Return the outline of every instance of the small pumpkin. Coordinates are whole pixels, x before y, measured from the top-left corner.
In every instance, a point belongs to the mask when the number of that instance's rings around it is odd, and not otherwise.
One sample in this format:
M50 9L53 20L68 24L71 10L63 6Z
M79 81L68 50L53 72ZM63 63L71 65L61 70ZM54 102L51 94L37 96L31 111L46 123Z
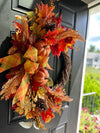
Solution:
M37 42L34 47L38 49L38 55L41 56L48 56L49 55L51 51L50 46L47 44L48 43L42 40L41 40Z
M49 76L49 75L48 71L44 68L40 68L33 76L33 78L34 82L38 83L40 85L45 85L47 83Z

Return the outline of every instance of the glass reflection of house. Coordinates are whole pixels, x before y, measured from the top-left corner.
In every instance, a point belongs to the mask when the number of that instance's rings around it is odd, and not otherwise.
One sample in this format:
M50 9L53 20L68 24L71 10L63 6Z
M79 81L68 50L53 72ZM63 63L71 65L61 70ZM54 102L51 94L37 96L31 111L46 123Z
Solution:
M89 53L88 51L87 56L86 66L90 66L98 69L99 67L100 69L100 53L90 52Z

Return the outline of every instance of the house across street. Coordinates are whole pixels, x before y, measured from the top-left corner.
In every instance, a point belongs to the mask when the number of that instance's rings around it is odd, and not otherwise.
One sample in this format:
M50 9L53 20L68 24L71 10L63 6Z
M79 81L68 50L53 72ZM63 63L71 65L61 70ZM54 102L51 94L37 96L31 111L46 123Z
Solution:
M96 69L100 68L100 53L93 52L89 52L88 51L87 56L86 66L90 66L96 68Z

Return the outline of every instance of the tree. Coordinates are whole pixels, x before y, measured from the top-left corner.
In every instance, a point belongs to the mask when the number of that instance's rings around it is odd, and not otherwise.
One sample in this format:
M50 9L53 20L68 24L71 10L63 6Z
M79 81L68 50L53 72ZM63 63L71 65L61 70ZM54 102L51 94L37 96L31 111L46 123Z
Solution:
M96 52L99 53L100 53L100 49L97 49Z
M90 45L90 47L88 51L91 52L95 52L95 50L96 50L94 45Z

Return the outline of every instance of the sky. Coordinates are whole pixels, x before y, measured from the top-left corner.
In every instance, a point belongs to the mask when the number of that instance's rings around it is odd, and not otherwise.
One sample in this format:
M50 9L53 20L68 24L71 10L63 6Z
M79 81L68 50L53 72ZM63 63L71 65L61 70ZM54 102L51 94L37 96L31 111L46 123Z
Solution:
M90 45L95 45L96 49L99 49L100 51L100 12L96 12L98 13L92 13L94 14L90 13L88 28L88 32L87 41L88 49Z

